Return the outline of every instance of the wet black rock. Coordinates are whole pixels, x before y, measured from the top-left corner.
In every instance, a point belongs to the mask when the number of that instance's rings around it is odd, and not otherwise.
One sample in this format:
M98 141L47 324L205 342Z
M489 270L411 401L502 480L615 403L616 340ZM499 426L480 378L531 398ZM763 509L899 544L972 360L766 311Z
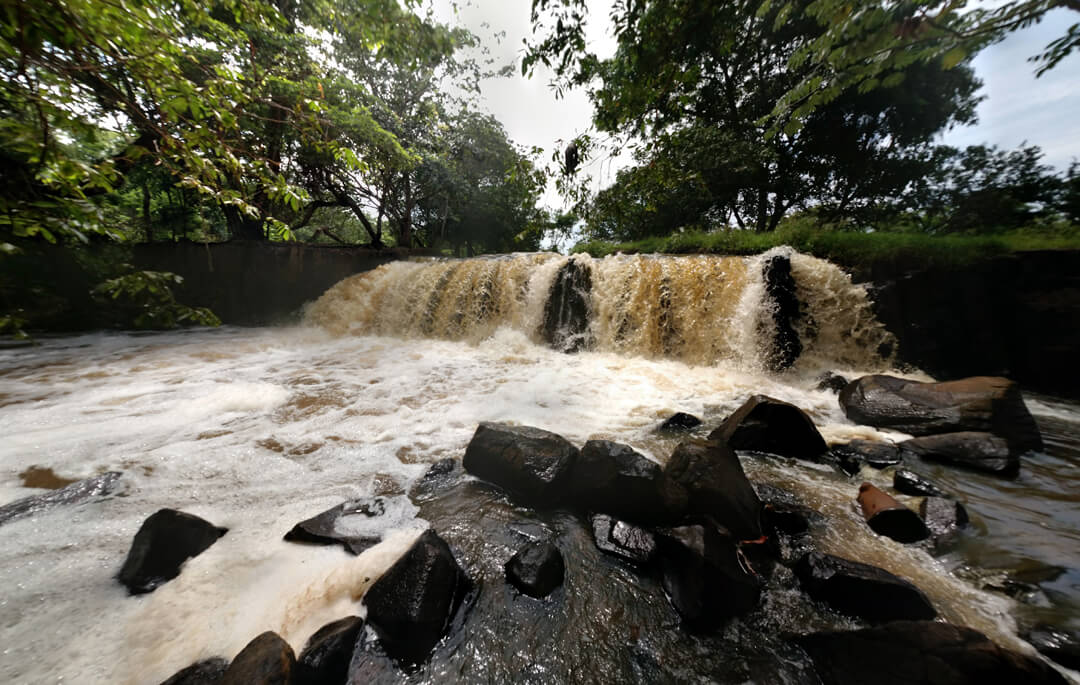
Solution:
M660 431L667 432L682 432L689 431L699 426L702 422L699 418L690 414L682 412L678 412L666 419L659 428Z
M920 513L926 525L937 543L947 542L962 528L968 524L969 518L966 509L958 502L947 498L927 496L920 505Z
M397 664L387 654L379 640L370 636L369 631L361 631L348 668L348 678L346 682L350 685L376 685L402 683L405 679Z
M961 683L1023 683L1027 685L1066 685L1067 681L1058 672L1041 660L1001 648L980 633L969 628L932 621L897 621L882 626L858 630L820 633L803 636L795 639L810 656L823 685L953 685Z
M687 440L678 445L665 466L664 473L670 480L685 489L688 495L688 513L710 517L742 541L756 539L762 536L761 519L762 504L748 479L736 454L722 442Z
M901 493L913 496L927 496L944 497L948 495L943 490L930 480L918 474L906 469L899 469L894 473L893 485L894 489Z
M773 370L780 371L791 367L802 352L802 344L794 327L801 315L800 304L797 295L796 283L792 274L790 258L784 255L775 255L766 261L763 268L766 295L773 305L772 309L774 330L772 348L766 350L766 364Z
M626 445L605 440L589 440L583 447L571 470L570 483L572 501L582 510L610 514L618 518L646 525L666 524L676 522L685 512L687 497L685 490L667 477L660 466Z
M439 461L433 464L423 476L414 484L409 493L409 497L415 501L422 500L432 497L454 485L459 479L462 473L460 466L460 460L451 457Z
M807 414L794 405L763 395L755 395L749 399L708 436L708 440L725 442L734 450L751 450L818 462L828 450L826 443Z
M544 310L544 321L540 331L545 341L556 350L571 353L587 348L591 345L588 329L592 283L590 266L571 258L561 267L552 284Z
M816 600L824 602L838 612L876 623L903 619L910 620L934 619L937 613L927 597L913 584L881 568L813 551L801 559L795 567L795 573L807 594Z
M594 540L598 549L638 565L648 564L657 551L657 543L654 535L649 531L606 515L601 514L592 517L591 524Z
M941 462L1005 476L1016 475L1020 466L1019 455L1011 450L1004 439L987 432L955 432L910 439L900 443L901 450L929 461Z
M523 593L535 598L544 598L564 582L565 565L562 554L556 546L547 541L534 541L521 548L505 565L506 578Z
M1039 625L1024 633L1023 637L1041 653L1064 667L1074 670L1080 671L1080 632L1073 630L1067 630L1050 626Z
M465 470L477 477L501 487L522 504L539 507L555 507L568 489L571 470L579 455L578 449L559 435L537 428L484 422L479 425L466 450L463 460Z
M785 534L794 536L807 534L810 529L810 523L812 512L807 508L798 506L765 504L764 517L767 527Z
M327 685L347 682L349 667L360 634L364 629L364 620L356 616L350 616L325 625L309 638L297 661L294 685Z
M876 487L869 483L863 483L859 488L858 500L867 523L874 532L905 544L924 540L930 536L929 530L919 515Z
M721 626L730 618L746 614L758 606L761 593L761 583L758 577L747 572L740 559L736 540L710 526L695 525L665 529L658 534L659 549L658 554L662 584L672 604L688 628L698 631L708 631Z
M367 621L378 635L383 649L394 659L407 664L422 663L450 626L455 614L471 587L471 583L456 561L446 542L433 531L429 530L422 534L404 555L371 586L364 598L364 604L368 607Z
M268 631L256 637L235 657L221 680L221 685L290 685L296 662L293 650L278 634Z
M229 666L229 662L222 658L212 658L197 662L179 671L160 685L218 685L222 679Z
M854 380L840 393L839 401L848 418L857 423L896 430L918 436L971 431L992 433L1005 439L1015 452L1041 448L1042 442L1037 426L1027 409L1017 385L1008 379L997 377L975 377L940 383L923 383L885 375L871 375Z
M295 525L283 538L287 541L326 545L340 545L356 556L380 542L380 537L371 535L352 536L338 532L338 523L342 518L352 516L362 516L370 518L382 516L385 512L385 501L379 497L350 500Z
M831 391L837 393L841 392L850 382L844 377L832 372L826 372L818 378L818 384L815 388L820 391Z
M832 446L831 453L841 463L841 468L850 474L857 473L864 463L875 469L882 469L899 464L902 460L900 448L890 443L857 439L845 444Z
M26 516L30 516L59 506L75 504L92 499L109 495L116 490L122 474L118 472L106 472L106 473L77 482L60 489L14 501L0 507L0 525Z
M208 548L227 532L227 528L219 528L198 517L171 509L161 509L146 519L135 536L130 550L117 578L133 595L151 592L162 584L178 576L183 563Z

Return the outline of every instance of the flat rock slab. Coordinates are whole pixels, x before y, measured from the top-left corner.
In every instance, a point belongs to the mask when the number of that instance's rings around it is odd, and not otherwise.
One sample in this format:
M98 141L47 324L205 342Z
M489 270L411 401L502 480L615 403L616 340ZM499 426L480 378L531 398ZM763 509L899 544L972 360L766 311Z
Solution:
M818 462L829 449L810 417L795 405L763 395L755 395L749 399L708 436L709 441L722 441L735 450L750 450Z
M796 638L796 642L809 654L824 685L946 685L991 683L1037 685L1067 685L1065 678L1042 660L1001 648L976 630L933 621L897 621L879 627L850 631L817 633Z
M0 525L23 517L30 516L61 506L75 504L92 499L109 495L117 489L122 474L118 472L106 472L106 473L83 480L54 491L28 497L0 506Z
M563 556L557 547L548 541L534 541L519 549L505 565L506 578L523 593L535 598L544 598L564 582L565 567Z
M360 516L371 518L382 516L385 512L385 501L380 497L349 500L300 523L283 536L286 541L326 545L339 544L352 554L358 555L381 541L380 536L366 535L353 535L339 532L339 523L343 518L351 516Z
M1018 472L1020 465L1019 455L1010 449L1005 439L986 432L962 431L914 438L900 443L900 447L903 452L912 454L928 461L940 462L1005 476L1012 476Z
M539 428L484 422L478 427L466 449L463 464L466 471L507 491L515 500L527 506L542 507L555 507L560 503L569 486L571 470L579 455L578 449L559 435Z
M254 638L233 660L224 674L220 685L290 685L296 662L294 653L290 645L274 632L267 631Z
M151 592L164 583L178 576L182 565L190 558L197 556L212 545L227 532L227 528L220 528L196 516L171 509L161 509L146 519L135 536L130 550L117 578L133 595Z
M813 552L801 558L794 569L805 592L816 600L824 602L840 613L877 623L898 620L928 620L936 617L937 613L927 597L912 583L880 568L830 555Z

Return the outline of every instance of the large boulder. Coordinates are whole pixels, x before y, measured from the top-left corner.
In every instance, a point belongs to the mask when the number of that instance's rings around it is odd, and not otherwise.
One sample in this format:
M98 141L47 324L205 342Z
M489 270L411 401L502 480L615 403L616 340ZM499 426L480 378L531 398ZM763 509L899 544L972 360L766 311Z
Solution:
M230 664L227 660L217 657L202 660L182 669L166 680L160 685L218 685L221 681Z
M678 445L667 462L664 472L669 479L683 488L688 496L688 512L710 518L740 540L751 540L760 538L762 534L761 520L762 504L746 476L738 457L729 446L721 442L689 440Z
M431 529L422 534L407 552L371 586L364 598L368 623L376 632L387 654L405 664L422 663L447 630L472 584L458 564L445 541Z
M795 405L763 395L755 395L749 399L708 436L708 440L725 442L734 450L751 450L818 462L829 449L810 417Z
M338 525L342 518L353 517L373 518L382 516L385 512L385 501L381 498L376 497L350 500L295 525L283 538L287 541L325 545L339 544L352 554L358 555L381 541L381 537L375 534L357 535L342 532Z
M1066 679L1043 661L999 647L982 634L972 629L933 621L897 621L882 626L852 631L825 632L803 636L795 639L810 656L823 685L945 685L993 683L1023 683L1027 685L1066 685Z
M595 545L602 551L637 565L646 565L652 560L657 550L657 543L654 535L649 531L604 514L592 516L591 523Z
M356 616L350 616L327 624L310 637L297 660L296 671L293 685L327 685L347 682L349 667L359 637L365 626L364 619Z
M682 516L686 508L687 495L682 487L667 477L660 466L626 445L605 440L589 440L583 447L571 471L570 486L574 503L583 510L610 514L618 518L646 525L674 523Z
M858 501L868 524L877 534L886 536L902 543L918 542L929 537L931 533L919 515L873 485L865 482L859 488Z
M657 538L660 544L658 556L663 586L677 612L690 629L700 631L715 629L732 617L744 615L758 606L761 593L761 580L748 572L740 561L737 540L710 526L694 525L662 530Z
M534 541L521 548L505 565L506 578L523 593L535 598L544 598L564 582L565 565L562 554L556 546L547 541Z
M122 474L118 472L108 472L71 484L63 488L38 495L28 497L0 506L0 525L26 516L30 516L60 506L69 505L108 495L116 490Z
M161 509L146 519L134 537L132 545L117 578L133 595L151 592L164 583L178 576L182 565L187 560L203 552L227 532L227 528L220 528L196 516L171 509Z
M965 431L989 432L1004 438L1012 450L1018 452L1041 448L1042 442L1038 429L1025 404L1018 386L1008 379L999 377L974 377L939 383L925 383L884 375L871 375L854 380L840 394L839 401L847 417L856 423L891 429L918 436Z
M941 462L1005 476L1015 475L1019 469L1020 463L1018 454L1010 449L1008 443L1002 438L987 432L964 431L913 438L900 443L901 451L929 461Z
M881 568L817 552L813 552L803 557L796 565L795 572L804 590L814 599L826 603L838 612L876 623L903 619L912 620L933 619L938 614L927 597L913 584Z
M501 487L523 504L530 506L557 506L569 487L571 470L579 455L578 449L559 435L538 428L483 422L478 427L466 449L462 464L467 472Z
M256 637L235 657L224 674L220 685L290 685L296 662L293 650L278 634L268 631Z

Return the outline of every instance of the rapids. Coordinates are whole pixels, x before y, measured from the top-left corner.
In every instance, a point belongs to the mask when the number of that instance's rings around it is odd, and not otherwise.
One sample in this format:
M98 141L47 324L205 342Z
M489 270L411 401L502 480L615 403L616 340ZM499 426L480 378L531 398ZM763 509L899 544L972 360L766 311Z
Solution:
M579 445L589 438L618 439L663 464L677 441L653 430L672 411L694 412L712 427L753 393L765 393L805 408L829 441L903 436L849 423L831 392L816 390L816 374L825 369L853 375L889 368L890 335L873 320L866 293L830 263L792 253L792 267L806 311L797 324L805 353L783 374L761 370L764 309L761 259L615 257L590 262L589 326L587 351L568 355L543 344L542 322L551 285L568 259L554 255L527 255L460 262L399 262L345 280L309 308L305 325L284 328L203 330L145 335L103 333L43 340L34 348L0 349L0 504L106 471L123 471L121 494L0 524L0 682L12 683L70 682L156 683L199 658L234 655L257 633L275 629L298 651L311 633L331 620L359 612L362 592L408 546L439 506L410 501L409 488L435 461L460 455L480 420L506 421L552 429ZM967 502L975 527L962 546L942 557L870 534L853 504L858 483L831 471L785 460L743 456L749 478L789 489L833 519L816 544L825 551L879 565L919 584L947 619L981 630L1006 647L1030 649L1017 635L1017 622L1034 615L1079 627L1080 512L1076 468L1080 460L1080 407L1049 398L1028 399L1047 438L1047 454L1026 456L1018 481L1004 481L934 466L920 469ZM179 575L149 595L130 597L114 579L140 522L162 506L183 509L230 530ZM296 546L280 539L295 523L354 496L386 496L385 541L356 558L337 547ZM997 577L1033 566L1060 570L1033 606L983 588ZM805 603L778 593L769 600L767 627L776 634L810 629ZM521 658L493 649L472 654L453 671L466 681L517 672L498 661ZM448 672L440 661L415 679L440 683ZM525 627L495 624L489 640ZM867 469L861 476L885 486L887 475ZM613 590L611 604L593 608L607 616L622 596Z

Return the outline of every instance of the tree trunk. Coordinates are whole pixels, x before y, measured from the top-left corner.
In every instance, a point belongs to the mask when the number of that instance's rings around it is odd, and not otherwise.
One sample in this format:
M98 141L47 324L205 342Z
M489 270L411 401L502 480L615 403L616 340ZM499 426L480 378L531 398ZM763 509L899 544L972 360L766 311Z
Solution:
M151 218L151 197L148 184L145 180L142 184L142 204L144 229L147 242L153 242Z

